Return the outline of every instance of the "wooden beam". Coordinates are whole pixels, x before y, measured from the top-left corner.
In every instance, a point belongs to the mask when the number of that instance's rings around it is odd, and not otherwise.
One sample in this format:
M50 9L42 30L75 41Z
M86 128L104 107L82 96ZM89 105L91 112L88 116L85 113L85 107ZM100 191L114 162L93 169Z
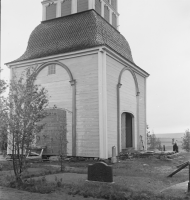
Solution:
M167 177L171 177L183 169L189 165L189 162L187 162L187 163L183 165L172 173Z

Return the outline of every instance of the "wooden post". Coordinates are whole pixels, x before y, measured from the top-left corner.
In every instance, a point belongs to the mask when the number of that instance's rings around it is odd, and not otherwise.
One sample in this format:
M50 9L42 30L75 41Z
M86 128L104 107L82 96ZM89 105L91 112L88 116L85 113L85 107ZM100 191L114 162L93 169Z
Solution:
M190 192L190 162L188 162L189 166L189 177L188 188L188 192Z
M189 162L185 162L181 164L177 166L176 167L178 168L188 163Z

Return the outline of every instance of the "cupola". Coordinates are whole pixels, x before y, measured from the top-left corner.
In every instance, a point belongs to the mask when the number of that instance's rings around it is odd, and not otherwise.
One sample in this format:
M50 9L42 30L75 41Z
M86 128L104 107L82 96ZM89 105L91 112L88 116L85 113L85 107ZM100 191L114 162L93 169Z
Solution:
M42 3L43 8L42 21L44 21L52 19L69 15L93 9L100 15L115 28L118 29L119 15L118 11L117 10L117 0L46 0L42 1Z

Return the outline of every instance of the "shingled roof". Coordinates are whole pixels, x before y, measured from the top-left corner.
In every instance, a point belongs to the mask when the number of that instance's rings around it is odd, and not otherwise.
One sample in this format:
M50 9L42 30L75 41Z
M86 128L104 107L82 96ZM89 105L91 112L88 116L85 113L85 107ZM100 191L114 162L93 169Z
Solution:
M128 43L124 37L104 19L98 14L93 10L88 10L88 11L75 14L46 21L37 26L31 34L29 39L27 48L24 54L19 58L11 63L44 57L81 50L104 45L109 47L119 54L127 59L133 63L133 60L130 48Z

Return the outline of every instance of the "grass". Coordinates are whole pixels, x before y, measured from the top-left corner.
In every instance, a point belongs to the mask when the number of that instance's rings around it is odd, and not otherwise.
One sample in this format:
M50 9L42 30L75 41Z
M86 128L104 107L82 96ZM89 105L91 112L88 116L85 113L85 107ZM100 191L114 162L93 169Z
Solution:
M184 197L173 197L162 195L158 195L151 192L145 191L137 192L129 189L123 186L113 185L115 184L95 183L86 183L78 185L74 184L62 184L61 180L57 179L56 183L47 183L45 178L43 177L42 179L36 180L31 179L26 182L22 184L18 185L16 181L12 180L8 183L10 187L32 192L45 194L43 193L51 193L55 191L63 192L74 196L79 195L84 197L87 198L87 197L100 198L112 200L184 200Z
M10 187L14 187L32 192L44 193L48 193L56 191L61 191L73 195L81 195L85 197L89 197L109 199L127 199L132 200L136 199L167 200L171 199L175 200L180 199L190 199L190 197L171 197L164 195L161 196L159 192L163 189L177 183L183 182L188 180L188 171L189 170L185 169L171 178L167 178L167 174L168 175L175 170L177 165L186 161L190 160L190 155L187 153L180 153L176 158L169 161L167 160L161 160L154 157L146 158L142 158L130 159L122 161L113 165L113 171L115 184L92 183L90 182L86 183L74 184L63 184L61 180L57 179L54 183L47 183L45 179L35 180L32 179L26 182L21 185L17 185L15 182L14 177L8 178L5 171L0 172L0 185L5 185ZM41 171L39 170L31 172L32 173L26 172L23 176L26 178L37 176L44 176L48 174L57 173L59 172L59 168L52 167L51 165L59 165L56 162L52 163L44 162L46 163L34 163L31 165L32 169L39 168L44 169ZM81 173L86 174L88 164L96 162L94 161L84 161L80 162L65 162L66 172ZM6 170L7 168L11 168L10 163L12 162L4 162L3 170Z
M1 162L0 161L1 169L0 171L6 171L13 170L13 167L12 162L8 161L5 162L5 161Z

